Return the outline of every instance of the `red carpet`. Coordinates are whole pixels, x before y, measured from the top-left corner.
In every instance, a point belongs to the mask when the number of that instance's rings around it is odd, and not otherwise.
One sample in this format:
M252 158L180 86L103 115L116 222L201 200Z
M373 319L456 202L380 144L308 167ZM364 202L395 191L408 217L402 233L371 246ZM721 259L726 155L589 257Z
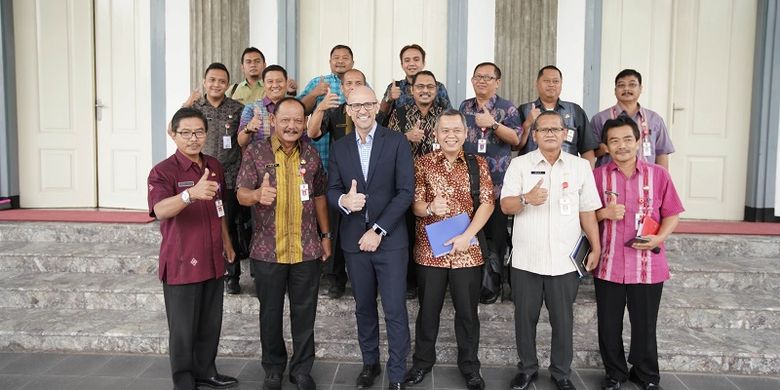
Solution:
M148 213L139 211L112 211L90 210L73 210L51 209L13 209L0 211L0 221L50 222L86 222L109 223L148 223L155 220L149 216Z
M681 220L674 233L705 234L720 234L743 235L753 235L780 236L780 223L756 222L724 221L692 220Z

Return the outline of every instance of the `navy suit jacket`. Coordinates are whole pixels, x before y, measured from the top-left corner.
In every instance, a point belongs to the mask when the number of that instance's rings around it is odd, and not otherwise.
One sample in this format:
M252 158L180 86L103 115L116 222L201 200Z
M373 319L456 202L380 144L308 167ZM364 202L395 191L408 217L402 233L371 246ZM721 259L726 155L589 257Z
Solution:
M414 193L414 170L410 146L405 136L399 133L378 125L375 131L369 165L367 180L363 177L355 133L351 133L334 142L330 154L327 198L330 205L341 212L342 216L339 230L341 247L345 252L356 253L360 251L358 242L364 233L376 223L388 233L383 237L377 251L407 248L409 244L405 220L405 214L413 201ZM363 209L357 212L345 213L338 204L339 197L349 191L353 179L357 180L357 191L366 195L366 203ZM366 212L369 218L366 222Z

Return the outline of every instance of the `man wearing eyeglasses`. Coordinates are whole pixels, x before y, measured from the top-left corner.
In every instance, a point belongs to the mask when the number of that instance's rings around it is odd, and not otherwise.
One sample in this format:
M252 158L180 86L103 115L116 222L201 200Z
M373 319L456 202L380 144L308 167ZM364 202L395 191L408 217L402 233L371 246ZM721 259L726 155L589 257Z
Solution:
M523 131L518 111L512 102L497 95L496 93L501 84L501 70L495 63L485 62L476 66L471 81L476 97L463 101L459 110L466 118L468 133L464 148L465 153L476 153L487 160L494 189L496 200L501 191L505 173L510 161L512 148L519 144ZM491 251L502 261L506 254L508 244L507 217L496 207L484 229ZM480 300L484 303L494 303L501 293L500 291L485 291ZM506 275L501 275L503 287L507 289L508 283Z
M348 135L333 143L328 176L328 203L342 213L339 231L341 248L344 252L356 306L355 311L358 330L358 338L364 366L356 381L357 388L370 388L381 371L379 360L379 319L377 311L377 293L381 296L386 326L389 350L387 364L389 389L403 389L406 361L410 346L410 339L405 299L408 244L408 237L404 216L413 200L414 182L413 165L409 143L403 135L378 125L375 119L378 108L377 98L373 90L365 85L354 89L347 98L347 112L354 124L354 135Z
M189 390L200 387L227 388L237 386L238 380L217 373L215 364L222 322L225 261L234 262L235 255L228 231L223 202L225 179L222 167L217 159L202 153L207 131L207 120L199 110L185 107L178 110L173 116L168 134L177 146L177 152L150 170L148 181L148 203L150 215L160 220L161 241L158 272L162 284L169 329L169 353L174 390Z
M542 304L547 306L552 331L549 374L557 388L563 390L576 389L570 379L573 354L573 305L579 286L578 272L569 256L584 230L592 248L585 265L588 272L598 265L600 249L599 234L595 211L602 207L589 163L585 160L564 152L562 146L566 137L564 118L556 111L546 111L539 114L534 124L533 138L539 149L513 159L506 173L500 203L503 213L514 215L512 264L511 275L513 299L515 307L515 329L520 371L509 384L512 390L526 390L538 376L539 367L536 346L536 329Z
M523 127L526 131L521 138L519 155L523 155L539 148L533 137L529 137L531 126L542 111L554 111L559 113L564 120L565 136L562 146L562 151L584 158L591 163L592 168L595 164L595 150L599 148L599 141L593 133L587 115L581 107L576 103L560 100L560 96L562 88L562 72L551 64L540 69L537 75L536 88L539 96L535 101L526 103L520 106L520 116Z

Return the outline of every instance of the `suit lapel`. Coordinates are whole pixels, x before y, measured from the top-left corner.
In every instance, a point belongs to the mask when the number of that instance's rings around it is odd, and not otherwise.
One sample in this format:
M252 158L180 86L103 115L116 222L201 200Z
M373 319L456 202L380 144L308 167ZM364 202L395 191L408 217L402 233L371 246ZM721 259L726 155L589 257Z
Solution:
M385 139L385 135L384 128L380 126L377 126L373 142L369 164L369 168L367 178L367 183L370 183L374 173L375 172L383 150L383 143Z
M363 188L367 187L366 181L363 176L362 172L360 156L358 151L357 142L354 135L346 135L349 139L350 142L347 142L347 149L350 156L349 160L353 161L353 165L357 170L358 182L361 183ZM344 184L348 191L351 184L345 181Z

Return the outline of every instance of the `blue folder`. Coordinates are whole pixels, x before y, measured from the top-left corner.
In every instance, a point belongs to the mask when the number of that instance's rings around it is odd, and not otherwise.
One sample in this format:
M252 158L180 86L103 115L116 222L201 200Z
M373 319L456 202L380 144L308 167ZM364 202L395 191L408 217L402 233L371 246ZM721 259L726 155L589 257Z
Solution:
M432 249L433 257L440 257L449 253L452 249L453 245L444 245L444 243L457 236L465 232L471 222L468 214L465 212L435 223L430 224L425 226L426 232ZM472 244L478 243L476 239L473 239Z

